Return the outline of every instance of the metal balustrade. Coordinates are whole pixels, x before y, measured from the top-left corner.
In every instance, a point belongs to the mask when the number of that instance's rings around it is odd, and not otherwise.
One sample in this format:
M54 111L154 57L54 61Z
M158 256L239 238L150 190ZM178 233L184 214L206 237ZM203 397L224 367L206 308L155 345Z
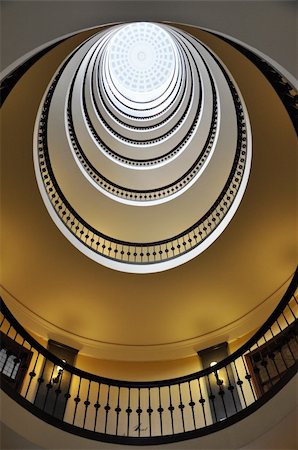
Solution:
M256 65L256 66L263 74L274 88L280 99L283 103L291 119L293 126L298 134L298 101L297 86L295 86L281 73L270 63L262 57L261 57L251 50L237 42L234 41L226 36L223 36L213 31L207 31L211 34L226 42L238 50Z
M93 439L110 442L142 445L172 442L196 437L213 432L230 425L252 413L266 402L288 382L298 370L298 327L297 323L298 303L295 293L297 287L298 273L297 269L285 294L275 310L260 329L243 346L223 360L201 371L178 378L151 382L133 382L110 379L86 372L70 365L52 354L35 340L17 321L1 299L1 345L0 362L1 382L2 389L24 407L42 419L66 431Z
M55 212L71 235L96 255L100 255L107 260L134 265L144 266L173 260L187 253L201 245L218 227L226 218L230 212L240 190L247 165L248 151L247 145L248 137L247 125L243 108L238 92L220 61L213 55L225 78L233 98L237 122L237 138L236 151L232 167L229 176L218 197L208 211L193 224L182 232L163 240L148 242L133 242L116 239L103 233L95 228L82 217L68 201L58 184L52 168L49 154L47 133L49 109L54 91L68 60L62 66L50 85L44 101L38 127L38 163L40 167L40 173L46 194ZM154 201L173 195L181 190L193 180L204 164L211 150L216 130L218 113L215 94L213 91L213 114L210 132L203 148L194 164L190 167L186 173L175 182L161 188L146 191L126 189L120 186L113 184L99 173L90 165L73 132L72 125L70 131L70 138L75 152L94 182L98 183L103 189L112 194L131 201ZM186 137L173 151L180 149L180 145L184 146L191 134L191 129ZM195 121L192 127L197 127Z

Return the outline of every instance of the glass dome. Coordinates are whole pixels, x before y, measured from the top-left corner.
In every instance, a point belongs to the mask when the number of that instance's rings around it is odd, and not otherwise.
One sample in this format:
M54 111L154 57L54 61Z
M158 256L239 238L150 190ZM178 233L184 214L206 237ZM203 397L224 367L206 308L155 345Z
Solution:
M140 23L134 23L124 26L117 30L109 42L107 47L106 70L109 74L112 84L119 93L123 96L134 102L141 102L145 103L156 99L167 90L174 76L177 56L177 52L175 48L175 44L170 34L165 30L159 26L151 23L142 22Z

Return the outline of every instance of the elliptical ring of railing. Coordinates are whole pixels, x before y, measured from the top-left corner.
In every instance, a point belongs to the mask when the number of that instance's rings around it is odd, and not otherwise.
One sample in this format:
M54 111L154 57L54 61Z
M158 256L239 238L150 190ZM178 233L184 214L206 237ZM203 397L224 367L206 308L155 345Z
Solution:
M180 233L163 240L151 242L135 242L123 241L104 234L85 221L70 204L59 187L51 166L47 141L47 125L49 108L55 87L68 60L62 66L52 81L43 104L38 129L38 161L42 181L48 197L56 213L68 230L86 247L107 259L123 263L145 265L165 262L176 258L191 251L207 239L227 216L239 192L247 165L248 151L248 140L247 125L243 108L238 92L219 60L213 55L223 74L228 84L233 98L237 121L237 138L236 151L232 167L228 178L220 194L208 211L191 226ZM186 174L185 185L194 177L195 165L190 168L190 174ZM157 193L149 193L149 200L155 200L160 197ZM172 193L184 186L182 179L176 186ZM137 193L131 193L128 199L138 198ZM165 191L166 195L171 195L171 191ZM206 156L203 156L201 161L205 161Z
M238 421L252 413L271 398L296 374L298 367L298 302L295 294L298 282L298 267L282 299L274 311L259 330L240 348L223 360L196 373L169 380L133 382L113 380L83 371L56 357L35 340L18 322L1 299L1 356L0 360L1 386L6 393L25 408L48 423L74 434L100 441L137 445L160 444L194 438L217 431Z

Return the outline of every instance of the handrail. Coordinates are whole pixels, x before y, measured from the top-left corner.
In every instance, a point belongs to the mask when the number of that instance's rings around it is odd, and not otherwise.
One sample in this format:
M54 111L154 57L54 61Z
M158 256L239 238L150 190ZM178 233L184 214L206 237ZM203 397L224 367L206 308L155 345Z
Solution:
M153 381L121 381L95 375L72 366L54 355L37 342L18 322L1 299L0 308L3 318L0 329L3 340L1 346L6 354L6 359L13 356L14 366L17 373L18 383L7 375L1 375L3 389L20 404L41 418L67 431L93 439L120 443L143 444L172 442L210 433L236 422L257 409L276 393L298 370L298 328L297 324L298 304L295 294L298 283L298 266L284 295L274 311L256 333L236 351L212 367L208 367L192 374L172 379ZM22 371L24 380L18 378ZM6 362L0 371L4 370ZM24 361L28 361L26 368Z
M209 33L226 42L230 45L235 48L250 60L260 70L270 83L275 90L287 111L297 135L298 133L298 122L297 118L298 108L298 97L297 88L281 72L268 61L247 47L239 43L228 37L214 31L205 30Z

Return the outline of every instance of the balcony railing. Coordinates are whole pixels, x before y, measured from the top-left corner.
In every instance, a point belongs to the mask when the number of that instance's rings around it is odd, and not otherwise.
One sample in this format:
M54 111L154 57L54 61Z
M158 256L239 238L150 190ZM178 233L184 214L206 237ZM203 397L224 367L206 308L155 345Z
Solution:
M260 329L243 346L223 360L201 371L175 379L147 382L134 382L114 380L86 372L70 365L52 354L29 335L13 316L1 300L1 347L0 360L1 386L6 393L28 410L45 421L66 431L92 439L109 442L142 445L167 443L201 436L216 431L232 424L252 413L266 402L282 388L297 372L298 364L298 328L297 324L298 302L295 293L297 287L298 273L297 269L285 294L275 310Z
M297 118L298 110L298 100L297 85L294 86L291 82L270 63L266 60L258 55L253 51L241 44L225 36L223 36L214 31L209 33L211 33L235 48L239 51L255 64L256 66L263 74L271 84L286 108L295 130L298 134L298 122Z

